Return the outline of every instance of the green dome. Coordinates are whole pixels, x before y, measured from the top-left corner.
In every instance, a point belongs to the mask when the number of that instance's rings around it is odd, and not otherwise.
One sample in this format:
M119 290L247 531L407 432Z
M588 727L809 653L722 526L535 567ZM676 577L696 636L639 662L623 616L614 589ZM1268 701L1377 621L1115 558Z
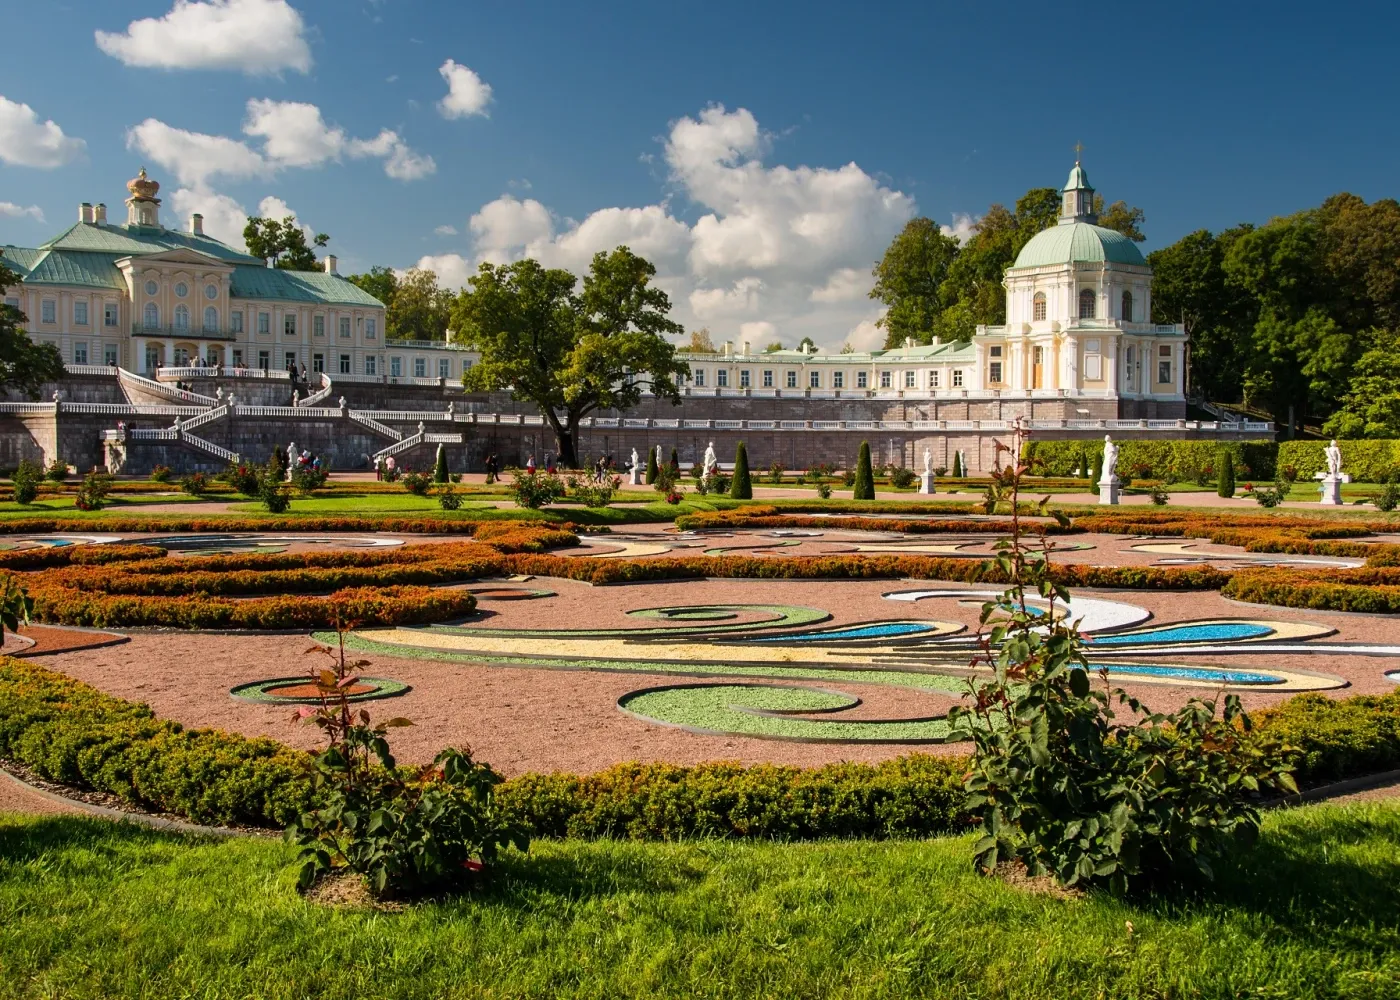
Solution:
M1053 226L1037 234L1022 249L1011 267L1018 268L1049 266L1081 262L1105 262L1129 265L1145 266L1145 261L1135 242L1115 230L1080 222Z

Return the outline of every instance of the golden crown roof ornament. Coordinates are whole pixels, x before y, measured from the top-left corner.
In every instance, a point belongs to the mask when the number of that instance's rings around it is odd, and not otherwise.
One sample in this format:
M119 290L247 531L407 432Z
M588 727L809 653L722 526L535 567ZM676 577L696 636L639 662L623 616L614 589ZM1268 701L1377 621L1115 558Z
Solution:
M143 165L136 177L129 181L126 187L135 200L154 200L160 187L159 183L149 178Z

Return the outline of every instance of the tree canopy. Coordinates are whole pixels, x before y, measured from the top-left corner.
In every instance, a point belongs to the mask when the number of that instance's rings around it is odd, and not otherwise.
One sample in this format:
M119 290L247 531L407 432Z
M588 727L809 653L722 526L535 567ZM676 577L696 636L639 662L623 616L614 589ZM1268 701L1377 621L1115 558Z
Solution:
M32 398L37 398L42 383L55 381L63 376L65 368L58 347L47 343L35 344L23 328L28 319L23 312L11 305L0 303L0 385L16 388ZM20 276L0 262L0 292L20 285Z
M1054 188L1032 188L1016 201L1014 211L993 203L975 225L971 236L961 243L928 218L912 219L892 242L873 271L876 282L869 295L889 308L878 324L887 331L885 347L901 346L907 336L919 343L929 343L935 335L942 340L971 340L977 326L1005 323L1004 273L1031 237L1058 222L1061 192ZM1096 196L1096 208L1100 213L1100 225L1112 228L1137 241L1145 239L1141 227L1145 220L1144 211L1118 200L1104 210L1101 196Z
M297 271L315 271L321 269L321 265L312 247L319 249L326 246L330 238L326 233L313 234L309 243L306 232L290 214L281 220L259 217L249 218L242 234L249 254L266 260L273 259L276 268Z
M627 410L639 404L643 389L679 404L681 383L690 370L665 336L684 332L670 317L669 296L651 284L656 267L624 246L596 254L578 292L578 279L567 270L546 268L532 258L505 265L483 263L453 304L452 325L466 344L481 353L481 360L464 375L464 385L475 391L510 389L516 398L534 401L556 434L561 465L578 466L577 435L581 419L598 409Z
M429 270L413 268L400 275L391 268L376 266L366 273L349 275L346 279L386 304L386 335L388 339L446 340L455 297L452 292L439 286L437 275Z

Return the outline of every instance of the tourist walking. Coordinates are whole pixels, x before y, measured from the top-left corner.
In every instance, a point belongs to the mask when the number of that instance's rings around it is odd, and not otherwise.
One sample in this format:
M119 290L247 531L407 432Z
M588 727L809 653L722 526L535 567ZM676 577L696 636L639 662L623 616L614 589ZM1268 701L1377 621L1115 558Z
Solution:
M533 474L536 470L536 463L533 454L528 457L526 465L526 470L527 474Z

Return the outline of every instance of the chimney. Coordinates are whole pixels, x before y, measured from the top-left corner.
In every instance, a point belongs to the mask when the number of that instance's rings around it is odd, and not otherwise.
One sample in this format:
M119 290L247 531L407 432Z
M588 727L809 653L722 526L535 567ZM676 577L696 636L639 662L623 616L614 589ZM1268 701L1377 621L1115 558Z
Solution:
M190 216L190 232L194 235L204 236L203 227L203 214L195 213Z
M269 269L275 269L275 257L270 257L266 259L266 267Z
M100 203L95 206L94 213L94 224L105 226L107 223L107 211L105 203Z
M91 203L84 202L80 204L79 215L79 222L91 224L94 220L93 215L93 208Z
M328 254L324 259L324 269L327 274L337 274L337 265L338 261L336 256Z
M906 337L904 343L905 349L913 349L915 341L913 337Z
M746 357L750 355L751 351L751 345L749 341L744 341L742 345L743 347L743 355Z
M724 341L723 354L724 357L731 357L733 354L733 342L728 340Z

